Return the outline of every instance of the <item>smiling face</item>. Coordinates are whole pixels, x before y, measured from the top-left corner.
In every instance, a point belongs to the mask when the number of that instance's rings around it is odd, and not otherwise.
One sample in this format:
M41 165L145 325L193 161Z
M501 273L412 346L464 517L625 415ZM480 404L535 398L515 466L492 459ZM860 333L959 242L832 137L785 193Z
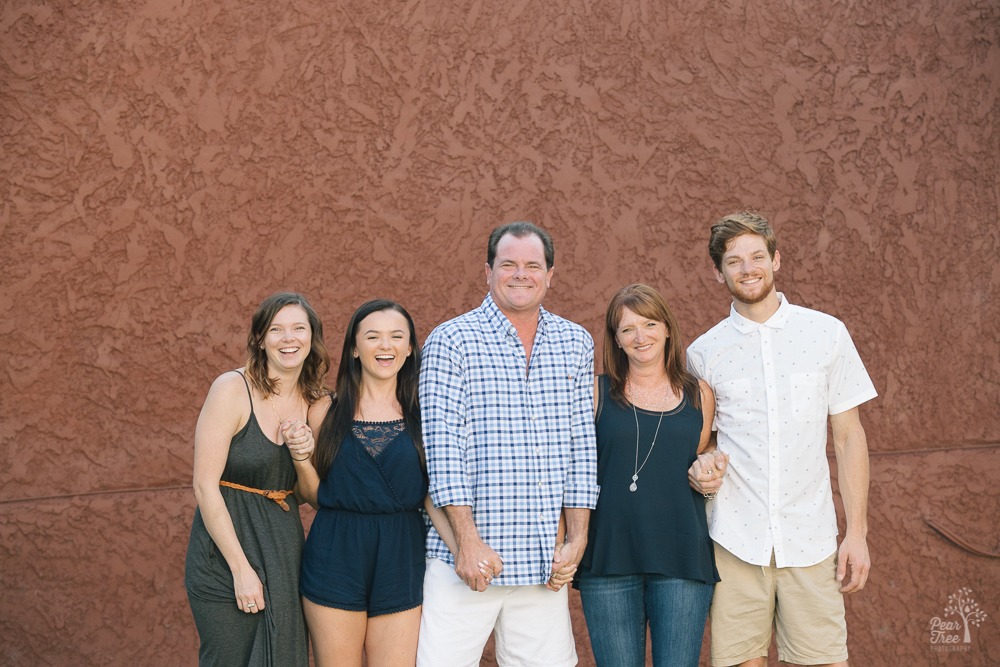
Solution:
M660 321L649 319L638 314L627 307L622 307L621 314L615 333L615 340L628 357L630 365L653 365L664 366L665 348L670 335L666 324Z
M502 312L509 317L537 313L551 280L553 269L546 266L544 247L540 238L532 233L520 238L507 234L500 239L492 266L486 264L486 276L492 298Z
M362 380L387 380L395 377L412 352L410 341L411 334L406 316L395 310L388 309L374 312L365 317L358 325L354 343L353 356L360 361L362 373Z
M775 294L773 277L780 265L780 255L776 250L773 258L769 255L764 237L749 233L738 236L728 243L721 260L721 269L715 269L717 281L725 284L736 301L745 305L757 304Z
M301 368L311 349L312 333L307 313L301 306L293 304L281 308L270 322L261 344L267 356L268 368L274 371L281 369L288 371Z

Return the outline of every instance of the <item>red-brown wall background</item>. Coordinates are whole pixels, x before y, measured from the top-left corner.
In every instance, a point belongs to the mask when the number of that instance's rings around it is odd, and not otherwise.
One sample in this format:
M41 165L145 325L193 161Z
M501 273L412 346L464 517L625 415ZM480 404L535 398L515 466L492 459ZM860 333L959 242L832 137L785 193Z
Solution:
M1000 445L1000 5L994 0L781 1L569 0L564 2L455 0L238 0L6 0L0 4L0 329L3 371L0 399L0 662L12 665L177 665L194 663L197 641L181 581L193 501L190 485L193 426L209 383L221 371L240 365L249 316L263 297L282 288L306 292L324 320L331 350L339 350L344 322L359 302L379 295L398 299L414 313L421 338L437 323L477 304L485 292L483 268L487 230L511 219L532 219L551 230L558 250L548 308L583 324L597 337L607 298L625 282L645 281L665 292L690 340L727 314L728 298L711 273L706 244L708 223L739 207L754 207L774 221L783 260L777 283L793 302L831 312L847 323L881 395L862 410L872 451L870 539L875 567L867 590L849 599L850 648L856 665L999 664ZM968 587L988 617L954 653L931 640L930 625L961 587ZM577 615L582 664L591 664L581 616Z

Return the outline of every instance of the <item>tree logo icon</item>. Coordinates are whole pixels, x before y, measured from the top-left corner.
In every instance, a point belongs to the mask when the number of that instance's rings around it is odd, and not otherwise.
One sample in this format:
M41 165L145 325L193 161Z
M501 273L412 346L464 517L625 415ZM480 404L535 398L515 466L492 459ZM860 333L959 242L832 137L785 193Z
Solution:
M944 608L944 619L937 617L932 618L930 622L930 640L931 644L943 647L952 646L954 650L967 650L971 647L958 648L959 644L969 645L971 641L970 626L979 627L988 616L972 596L972 590L968 587L962 587L956 592L950 595L947 604ZM952 620L944 620L955 616L959 618Z

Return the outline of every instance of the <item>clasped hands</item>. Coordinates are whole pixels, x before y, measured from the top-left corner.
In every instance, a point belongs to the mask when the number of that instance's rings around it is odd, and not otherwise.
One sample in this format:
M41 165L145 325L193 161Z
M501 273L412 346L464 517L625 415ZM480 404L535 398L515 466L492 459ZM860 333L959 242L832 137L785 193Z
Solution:
M558 591L566 584L572 581L584 551L584 546L572 540L568 540L556 547L552 567L552 573L545 585L551 591Z
M297 461L304 461L311 456L315 448L315 442L311 428L299 419L283 421L278 428L282 440L287 447L293 459Z
M699 454L689 469L688 476L690 486L696 491L703 494L706 499L712 499L721 487L729 462L729 456L717 449Z
M477 540L474 544L460 545L455 560L455 570L457 575L474 591L480 592L485 591L494 578L500 574L503 568L503 561L501 556L481 540Z
M480 540L476 545L460 549L456 557L455 572L473 591L483 592L503 570L503 559L495 551ZM572 580L583 554L583 547L572 541L568 541L556 547L552 565L552 573L545 585L549 590L557 591Z

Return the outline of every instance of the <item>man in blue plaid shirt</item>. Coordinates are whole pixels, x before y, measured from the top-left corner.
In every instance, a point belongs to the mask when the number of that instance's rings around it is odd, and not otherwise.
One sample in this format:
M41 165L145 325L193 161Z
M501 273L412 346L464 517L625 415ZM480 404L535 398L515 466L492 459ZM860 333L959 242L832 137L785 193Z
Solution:
M540 307L552 277L554 252L551 236L530 222L516 222L496 228L489 238L485 271L489 293L479 307L437 327L425 342L420 379L423 431L433 504L444 509L453 535L442 536L432 527L428 536L428 557L417 664L426 667L477 667L490 633L495 630L497 659L501 665L573 666L577 661L565 587L586 547L589 513L597 502L596 449L593 419L593 341L587 330ZM565 517L565 537L560 528L560 516Z

